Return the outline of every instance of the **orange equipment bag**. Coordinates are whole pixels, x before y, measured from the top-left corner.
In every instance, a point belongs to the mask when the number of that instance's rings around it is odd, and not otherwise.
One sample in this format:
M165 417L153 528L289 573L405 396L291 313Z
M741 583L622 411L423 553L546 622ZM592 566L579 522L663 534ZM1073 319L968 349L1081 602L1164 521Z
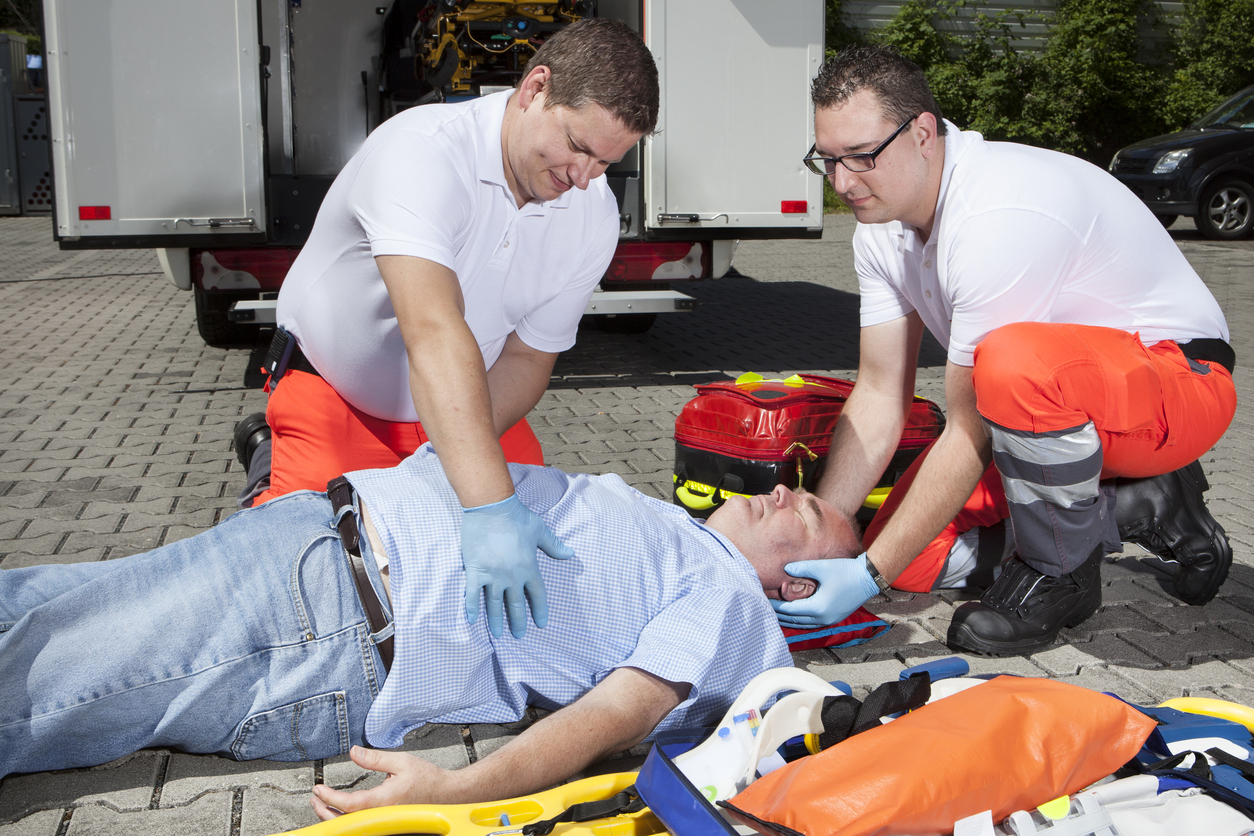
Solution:
M755 781L729 801L719 802L734 818L768 836L868 836L872 834L950 833L956 821L991 809L993 821L1076 792L1119 769L1136 755L1156 725L1156 721L1115 697L1047 679L1003 676L924 706L882 726L857 734L813 756L802 758Z

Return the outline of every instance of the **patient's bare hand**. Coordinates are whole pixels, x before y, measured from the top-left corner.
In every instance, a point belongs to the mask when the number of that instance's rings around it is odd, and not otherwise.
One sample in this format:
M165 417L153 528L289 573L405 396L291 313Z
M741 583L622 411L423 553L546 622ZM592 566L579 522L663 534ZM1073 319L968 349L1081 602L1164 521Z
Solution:
M337 790L321 784L314 787L310 802L321 821L343 814L381 806L422 803L447 803L452 773L408 753L383 751L354 746L350 751L350 757L357 765L369 770L389 773L382 784L370 789L350 792Z

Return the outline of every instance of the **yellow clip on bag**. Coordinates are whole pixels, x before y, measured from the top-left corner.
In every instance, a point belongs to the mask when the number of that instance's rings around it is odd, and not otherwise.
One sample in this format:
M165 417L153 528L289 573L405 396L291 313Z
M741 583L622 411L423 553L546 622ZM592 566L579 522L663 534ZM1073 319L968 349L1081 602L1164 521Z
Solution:
M951 833L955 821L992 809L994 821L1075 792L1115 771L1136 755L1157 722L1114 697L1052 680L1003 676L924 706L884 725L849 738L831 748L791 763L751 784L728 802L720 802L734 818L768 836L852 836Z

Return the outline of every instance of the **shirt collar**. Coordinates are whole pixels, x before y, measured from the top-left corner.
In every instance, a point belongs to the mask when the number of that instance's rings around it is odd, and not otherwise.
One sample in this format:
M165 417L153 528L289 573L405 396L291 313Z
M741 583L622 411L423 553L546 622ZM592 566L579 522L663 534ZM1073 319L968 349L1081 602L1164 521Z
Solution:
M947 192L955 166L970 147L984 138L980 133L973 131L962 131L949 120L944 120L948 130L943 138L945 159L943 164L942 175L932 227L933 234L929 238L927 243L920 248L914 228L907 230L906 225L899 221L893 221L892 231L901 241L900 247L904 248L908 246L912 249L922 249L930 244L935 244L946 200Z
M939 228L949 186L955 168L963 156L977 143L983 140L982 134L975 131L961 131L951 122L944 120L948 130L945 136L945 157L933 228L934 234Z
M501 135L504 117L509 101L516 91L510 90L482 97L477 102L480 112L479 124L482 132L476 159L480 181L500 187L506 198L513 203L515 199L505 175ZM530 201L517 211L525 215L535 215L546 214L551 208L566 208L570 204L572 188L552 200L540 203Z

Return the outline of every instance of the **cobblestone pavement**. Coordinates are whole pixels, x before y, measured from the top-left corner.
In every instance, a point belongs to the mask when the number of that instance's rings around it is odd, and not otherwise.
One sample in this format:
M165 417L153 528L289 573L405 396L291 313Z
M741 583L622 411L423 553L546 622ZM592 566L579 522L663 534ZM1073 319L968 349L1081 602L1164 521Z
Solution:
M151 251L61 252L52 244L48 219L6 218L0 229L0 568L117 558L190 536L228 516L243 478L232 449L231 429L240 416L264 409L264 395L245 380L249 351L208 349L197 336L191 296L170 286ZM560 359L551 386L532 417L551 463L570 470L619 473L640 490L669 497L675 415L698 383L752 371L775 374L809 371L849 376L856 367L857 307L848 216L829 216L823 241L745 242L733 262L739 274L691 288L702 304L696 312L662 317L648 334L627 337L585 329L578 346ZM970 661L975 671L1047 676L1151 703L1179 695L1212 695L1254 705L1254 487L1251 482L1254 373L1246 365L1236 373L1242 404L1229 434L1202 460L1212 483L1208 502L1229 532L1238 562L1220 595L1204 608L1183 607L1167 593L1157 573L1139 563L1134 546L1104 567L1104 608L1054 647L1027 658ZM375 780L344 759L298 764L243 762L148 749L100 768L8 777L0 785L0 836L84 836L99 833L265 834L314 822L306 797L314 782L361 787ZM884 636L848 651L797 653L797 662L828 679L844 679L862 693L911 664L950 653L941 642L956 596L894 593L869 605L894 625ZM1254 242L1223 244L1205 241L1183 219L1171 233L1218 298L1232 327L1238 359L1254 358ZM526 725L430 727L406 745L442 766L455 767L487 754ZM918 392L942 402L943 351L931 342L922 353ZM639 763L637 758L604 764L614 771Z

